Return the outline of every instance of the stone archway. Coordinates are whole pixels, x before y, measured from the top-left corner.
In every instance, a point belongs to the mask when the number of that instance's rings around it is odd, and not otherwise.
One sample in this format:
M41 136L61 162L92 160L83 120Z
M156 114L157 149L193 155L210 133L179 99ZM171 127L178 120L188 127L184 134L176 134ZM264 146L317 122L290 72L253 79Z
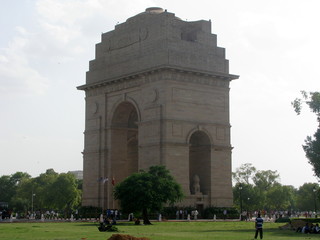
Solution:
M111 177L115 178L117 182L121 181L125 178L133 173L138 171L138 161L139 157L138 148L138 113L135 107L132 103L126 101L119 104L115 110L112 118L111 127Z
M142 14L137 14L111 31L102 34L101 42L96 45L96 55L89 65L89 70L86 74L86 83L77 89L86 91L86 107L83 160L84 177L82 202L84 206L104 206L114 207L115 202L112 195L113 189L111 181L103 185L96 182L103 177L115 178L116 184L139 169L146 169L153 165L165 165L172 173L187 195L180 206L211 206L228 207L232 206L231 156L229 102L230 82L239 77L229 73L229 61L225 57L224 48L217 45L216 35L211 32L211 22L202 20L194 22L183 21L170 12L159 10L155 11L148 9ZM196 174L198 183L196 196L193 185L193 178Z
M202 131L196 131L191 135L189 143L190 144L189 149L189 171L190 189L190 193L193 195L201 194L206 195L210 194L211 184L211 143L209 138L207 134Z

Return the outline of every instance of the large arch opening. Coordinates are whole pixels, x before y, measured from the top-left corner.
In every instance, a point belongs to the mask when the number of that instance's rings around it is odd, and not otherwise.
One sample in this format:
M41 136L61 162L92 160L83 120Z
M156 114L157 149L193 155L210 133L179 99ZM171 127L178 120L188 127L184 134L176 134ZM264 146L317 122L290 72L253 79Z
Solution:
M211 186L211 143L209 138L207 134L201 131L195 131L190 138L189 157L189 170L190 188L190 192L192 195L197 194L201 194L201 193L205 195L209 194Z
M111 173L112 177L115 177L116 181L121 181L125 178L133 173L138 171L138 120L138 113L135 107L132 103L128 102L121 102L117 107L114 112L111 124Z

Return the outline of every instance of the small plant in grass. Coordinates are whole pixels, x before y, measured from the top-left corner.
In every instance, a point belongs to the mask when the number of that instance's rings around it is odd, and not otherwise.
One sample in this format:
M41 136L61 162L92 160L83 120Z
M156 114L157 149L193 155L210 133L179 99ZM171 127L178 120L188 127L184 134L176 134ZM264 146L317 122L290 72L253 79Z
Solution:
M119 231L117 227L113 225L107 225L107 226L104 224L102 222L98 228L99 231L102 232L106 232L104 231L111 232L117 232Z
M107 228L107 231L110 232L118 232L119 231L117 227L113 225L109 225Z

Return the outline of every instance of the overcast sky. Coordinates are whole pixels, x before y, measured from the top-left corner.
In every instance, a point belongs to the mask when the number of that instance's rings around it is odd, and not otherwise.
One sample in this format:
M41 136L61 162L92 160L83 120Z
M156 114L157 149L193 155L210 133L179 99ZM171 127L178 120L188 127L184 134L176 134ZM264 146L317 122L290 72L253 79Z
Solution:
M230 64L230 73L241 77L231 83L231 126L234 170L242 164L251 162L258 170L277 170L280 175L282 184L298 187L304 183L317 181L301 147L307 135L312 135L317 129L316 117L306 107L301 116L297 116L289 103L299 95L300 90L319 91L320 21L320 1L316 0L259 0L200 0L196 1L178 0L10 0L0 0L0 107L1 111L0 124L0 175L9 175L19 171L27 172L34 177L50 168L58 172L66 172L70 170L82 170L82 160L84 121L84 92L76 90L76 87L85 83L85 73L88 69L89 60L94 59L95 44L100 42L101 33L113 30L116 24L144 11L149 7L161 7L184 20L190 21L212 19L212 32L218 36L218 46L225 48Z

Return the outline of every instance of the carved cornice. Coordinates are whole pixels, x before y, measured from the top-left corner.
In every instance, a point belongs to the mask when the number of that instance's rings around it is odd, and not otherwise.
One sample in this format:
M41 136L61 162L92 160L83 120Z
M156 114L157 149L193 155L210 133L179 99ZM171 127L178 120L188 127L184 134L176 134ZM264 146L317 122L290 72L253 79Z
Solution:
M171 80L201 84L213 86L224 87L228 87L229 81L240 78L238 76L224 73L199 71L194 69L186 68L182 68L171 66L161 66L156 68L134 73L132 74L111 79L106 79L100 82L96 83L87 84L77 87L78 90L84 90L91 95L95 95L117 91L128 88L136 87L146 83L154 82L162 80ZM157 78L149 76L153 75L158 73L164 73L168 75ZM193 77L197 75L197 78ZM93 90L92 92L89 90Z
M149 119L141 121L137 124L140 126L147 125L157 122L156 123L162 120L162 121L166 121L166 123L170 123L187 124L196 125L200 125L204 127L220 127L231 128L231 126L229 123L227 124L219 122L212 122L202 121L204 122L188 120L175 118L166 118L158 119L160 118L155 118L153 119Z
M163 142L162 141L162 145L167 146L175 146L186 147L188 148L192 145L189 143L183 142L179 142L171 140L167 140ZM207 146L210 146L212 150L217 151L230 151L234 148L232 146L228 145L219 145L214 144L210 145ZM146 147L155 146L159 146L160 142L158 141L150 143L141 143L140 142L139 147Z

